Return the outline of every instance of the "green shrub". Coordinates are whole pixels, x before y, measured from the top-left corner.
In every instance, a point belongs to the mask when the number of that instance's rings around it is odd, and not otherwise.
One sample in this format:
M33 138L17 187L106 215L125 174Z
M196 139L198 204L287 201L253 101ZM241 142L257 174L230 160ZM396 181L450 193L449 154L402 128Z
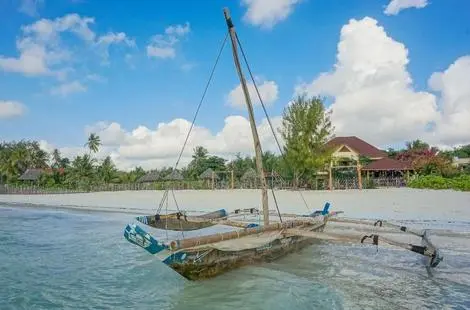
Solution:
M362 188L365 189L375 189L376 187L376 186L372 179L363 179L362 184Z
M424 176L419 176L415 178L408 183L408 186L412 188L431 189L451 189L465 191L470 191L470 175L461 175L457 177L452 178L448 178L436 175L428 175Z

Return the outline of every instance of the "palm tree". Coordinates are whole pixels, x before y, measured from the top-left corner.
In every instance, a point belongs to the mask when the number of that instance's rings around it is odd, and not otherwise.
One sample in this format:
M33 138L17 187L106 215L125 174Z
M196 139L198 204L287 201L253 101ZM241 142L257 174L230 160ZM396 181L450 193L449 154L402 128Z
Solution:
M59 168L61 165L62 158L61 157L60 151L57 148L53 150L52 155L52 159L53 161L52 166L55 168Z
M98 167L98 172L101 179L105 184L108 184L115 180L117 176L117 170L110 156L107 156L103 161L99 168Z
M100 137L94 133L91 133L89 136L87 143L84 145L87 146L89 148L90 154L91 152L95 153L98 152L99 148L101 145Z
M48 167L49 155L48 153L41 149L39 144L36 140L32 142L27 142L26 144L26 148L28 152L30 161L29 164L30 168L46 168Z
M194 150L193 149L194 153L192 157L194 160L198 161L198 160L206 158L208 154L208 150L205 148L201 146L197 146Z
M95 169L94 165L96 160L92 158L87 154L81 156L77 156L73 161L71 165L70 170L66 177L66 182L73 187L88 189L92 185L95 183Z

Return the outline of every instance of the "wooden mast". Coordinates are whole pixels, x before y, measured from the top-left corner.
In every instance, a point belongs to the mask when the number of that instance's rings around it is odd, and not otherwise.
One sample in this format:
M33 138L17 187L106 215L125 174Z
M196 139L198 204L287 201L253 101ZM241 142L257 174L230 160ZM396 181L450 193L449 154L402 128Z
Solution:
M262 160L262 151L255 121L253 108L251 100L243 73L241 67L237 50L237 41L235 29L230 16L229 10L224 7L224 14L228 28L231 40L234 62L241 84L247 106L251 128L253 136L256 160L256 164L261 183L261 184L263 215L264 225L269 225L269 212L266 180Z

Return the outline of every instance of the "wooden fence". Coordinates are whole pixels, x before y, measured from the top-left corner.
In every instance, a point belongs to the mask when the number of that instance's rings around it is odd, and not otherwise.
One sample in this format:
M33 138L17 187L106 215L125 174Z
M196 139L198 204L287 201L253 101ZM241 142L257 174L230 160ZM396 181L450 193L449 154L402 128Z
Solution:
M27 195L85 193L96 192L119 191L165 190L163 189L172 188L176 190L203 190L232 189L232 182L224 181L217 181L213 184L210 182L198 181L180 180L182 181L146 183L113 184L90 186L84 189L50 188L45 188L34 185L0 184L0 194L29 194ZM363 178L363 188L394 187L402 187L406 186L406 182L404 178L372 178L368 180ZM342 179L334 179L333 184L333 190L359 189L357 178L344 178ZM292 181L278 180L280 181L272 181L268 180L268 186L278 190L292 190L296 189ZM235 181L233 189L255 189L259 188L259 181ZM297 188L316 190L328 190L326 182L317 181L313 184L300 184Z

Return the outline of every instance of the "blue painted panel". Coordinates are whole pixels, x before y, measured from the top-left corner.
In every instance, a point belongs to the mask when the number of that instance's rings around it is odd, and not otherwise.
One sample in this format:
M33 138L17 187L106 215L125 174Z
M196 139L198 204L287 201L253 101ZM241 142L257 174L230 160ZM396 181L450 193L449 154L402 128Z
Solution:
M124 231L124 237L130 242L139 246L143 248L151 254L155 254L167 248L166 246L159 242L138 226L134 224L130 224L132 225L127 225Z

